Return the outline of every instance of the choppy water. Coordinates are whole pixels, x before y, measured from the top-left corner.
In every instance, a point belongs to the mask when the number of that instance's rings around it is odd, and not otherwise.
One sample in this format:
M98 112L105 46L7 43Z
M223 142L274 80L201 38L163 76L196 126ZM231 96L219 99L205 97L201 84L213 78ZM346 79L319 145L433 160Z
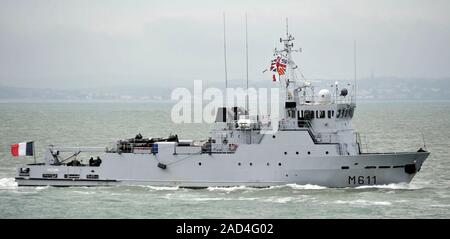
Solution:
M227 188L211 188L199 190L143 186L123 186L88 188L18 187L14 181L15 164L32 162L31 158L12 158L9 154L9 144L32 139L36 141L38 158L46 144L89 146L106 146L121 138L130 138L140 131L145 136L165 136L172 132L184 138L206 138L209 126L200 124L177 125L170 122L170 104L142 103L0 103L0 218L450 218L450 102L391 102L363 103L358 105L354 120L355 128L366 135L369 151L402 151L415 150L423 144L421 134L423 130L428 149L432 153L412 183L350 189L334 189L311 185L290 185L261 189L241 187Z

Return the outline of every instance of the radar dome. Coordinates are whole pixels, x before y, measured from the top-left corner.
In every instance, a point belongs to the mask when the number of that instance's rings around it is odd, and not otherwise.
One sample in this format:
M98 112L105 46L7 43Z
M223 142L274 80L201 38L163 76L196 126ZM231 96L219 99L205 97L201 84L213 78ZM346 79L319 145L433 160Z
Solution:
M320 104L321 103L330 103L331 101L331 94L329 90L327 89L324 89L320 90L318 94Z

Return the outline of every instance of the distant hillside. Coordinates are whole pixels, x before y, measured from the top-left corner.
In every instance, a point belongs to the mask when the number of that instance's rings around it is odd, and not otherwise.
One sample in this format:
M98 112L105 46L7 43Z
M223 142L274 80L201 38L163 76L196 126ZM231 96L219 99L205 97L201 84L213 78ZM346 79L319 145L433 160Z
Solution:
M170 99L171 92L174 88L170 86L136 87L131 86L127 87L116 87L97 89L66 89L62 90L56 89L21 88L2 86L0 84L0 100L166 100ZM442 79L412 79L390 78L377 78L373 79L358 79L357 86L358 98L370 100L450 100L450 78ZM273 86L272 82L266 80L250 81L250 87L269 87ZM328 87L333 84L336 80L320 80L313 80L317 88ZM212 87L223 88L223 82L207 82L202 88ZM240 80L236 80L230 83L230 87L244 87L237 82L244 82ZM186 82L182 87L193 88L193 82ZM353 80L338 80L342 86L346 82L353 83Z

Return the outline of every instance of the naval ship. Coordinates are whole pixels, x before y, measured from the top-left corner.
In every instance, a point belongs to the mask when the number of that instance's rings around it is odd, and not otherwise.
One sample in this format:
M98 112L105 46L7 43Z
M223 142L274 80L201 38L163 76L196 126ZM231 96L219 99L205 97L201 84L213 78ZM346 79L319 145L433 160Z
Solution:
M140 134L131 139L119 140L112 148L74 147L58 147L51 145L45 151L44 162L17 166L15 179L19 186L91 186L136 185L169 186L193 188L243 186L254 187L266 187L289 184L309 184L330 187L353 187L367 185L379 185L397 183L409 183L420 170L429 153L423 147L415 152L393 152L375 153L363 152L360 134L353 129L352 122L356 107L355 89L340 88L336 82L332 91L323 88L316 95L312 81L296 79L295 71L297 67L292 56L294 36L287 34L285 38L279 38L284 48L274 53L285 60L286 72L279 84L282 89L279 118L271 121L277 124L276 130L268 134L266 129L272 125L258 116L252 118L245 107L221 107L217 109L216 118L209 137L203 140L193 140L181 139L176 135L160 138L145 138ZM83 152L96 155L86 163L79 159Z

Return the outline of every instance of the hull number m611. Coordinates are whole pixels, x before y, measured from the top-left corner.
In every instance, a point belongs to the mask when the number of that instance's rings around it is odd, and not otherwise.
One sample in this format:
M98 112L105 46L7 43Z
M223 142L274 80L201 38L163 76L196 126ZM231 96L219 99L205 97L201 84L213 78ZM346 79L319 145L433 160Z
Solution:
M348 176L348 184L351 185L371 185L376 184L376 176Z

